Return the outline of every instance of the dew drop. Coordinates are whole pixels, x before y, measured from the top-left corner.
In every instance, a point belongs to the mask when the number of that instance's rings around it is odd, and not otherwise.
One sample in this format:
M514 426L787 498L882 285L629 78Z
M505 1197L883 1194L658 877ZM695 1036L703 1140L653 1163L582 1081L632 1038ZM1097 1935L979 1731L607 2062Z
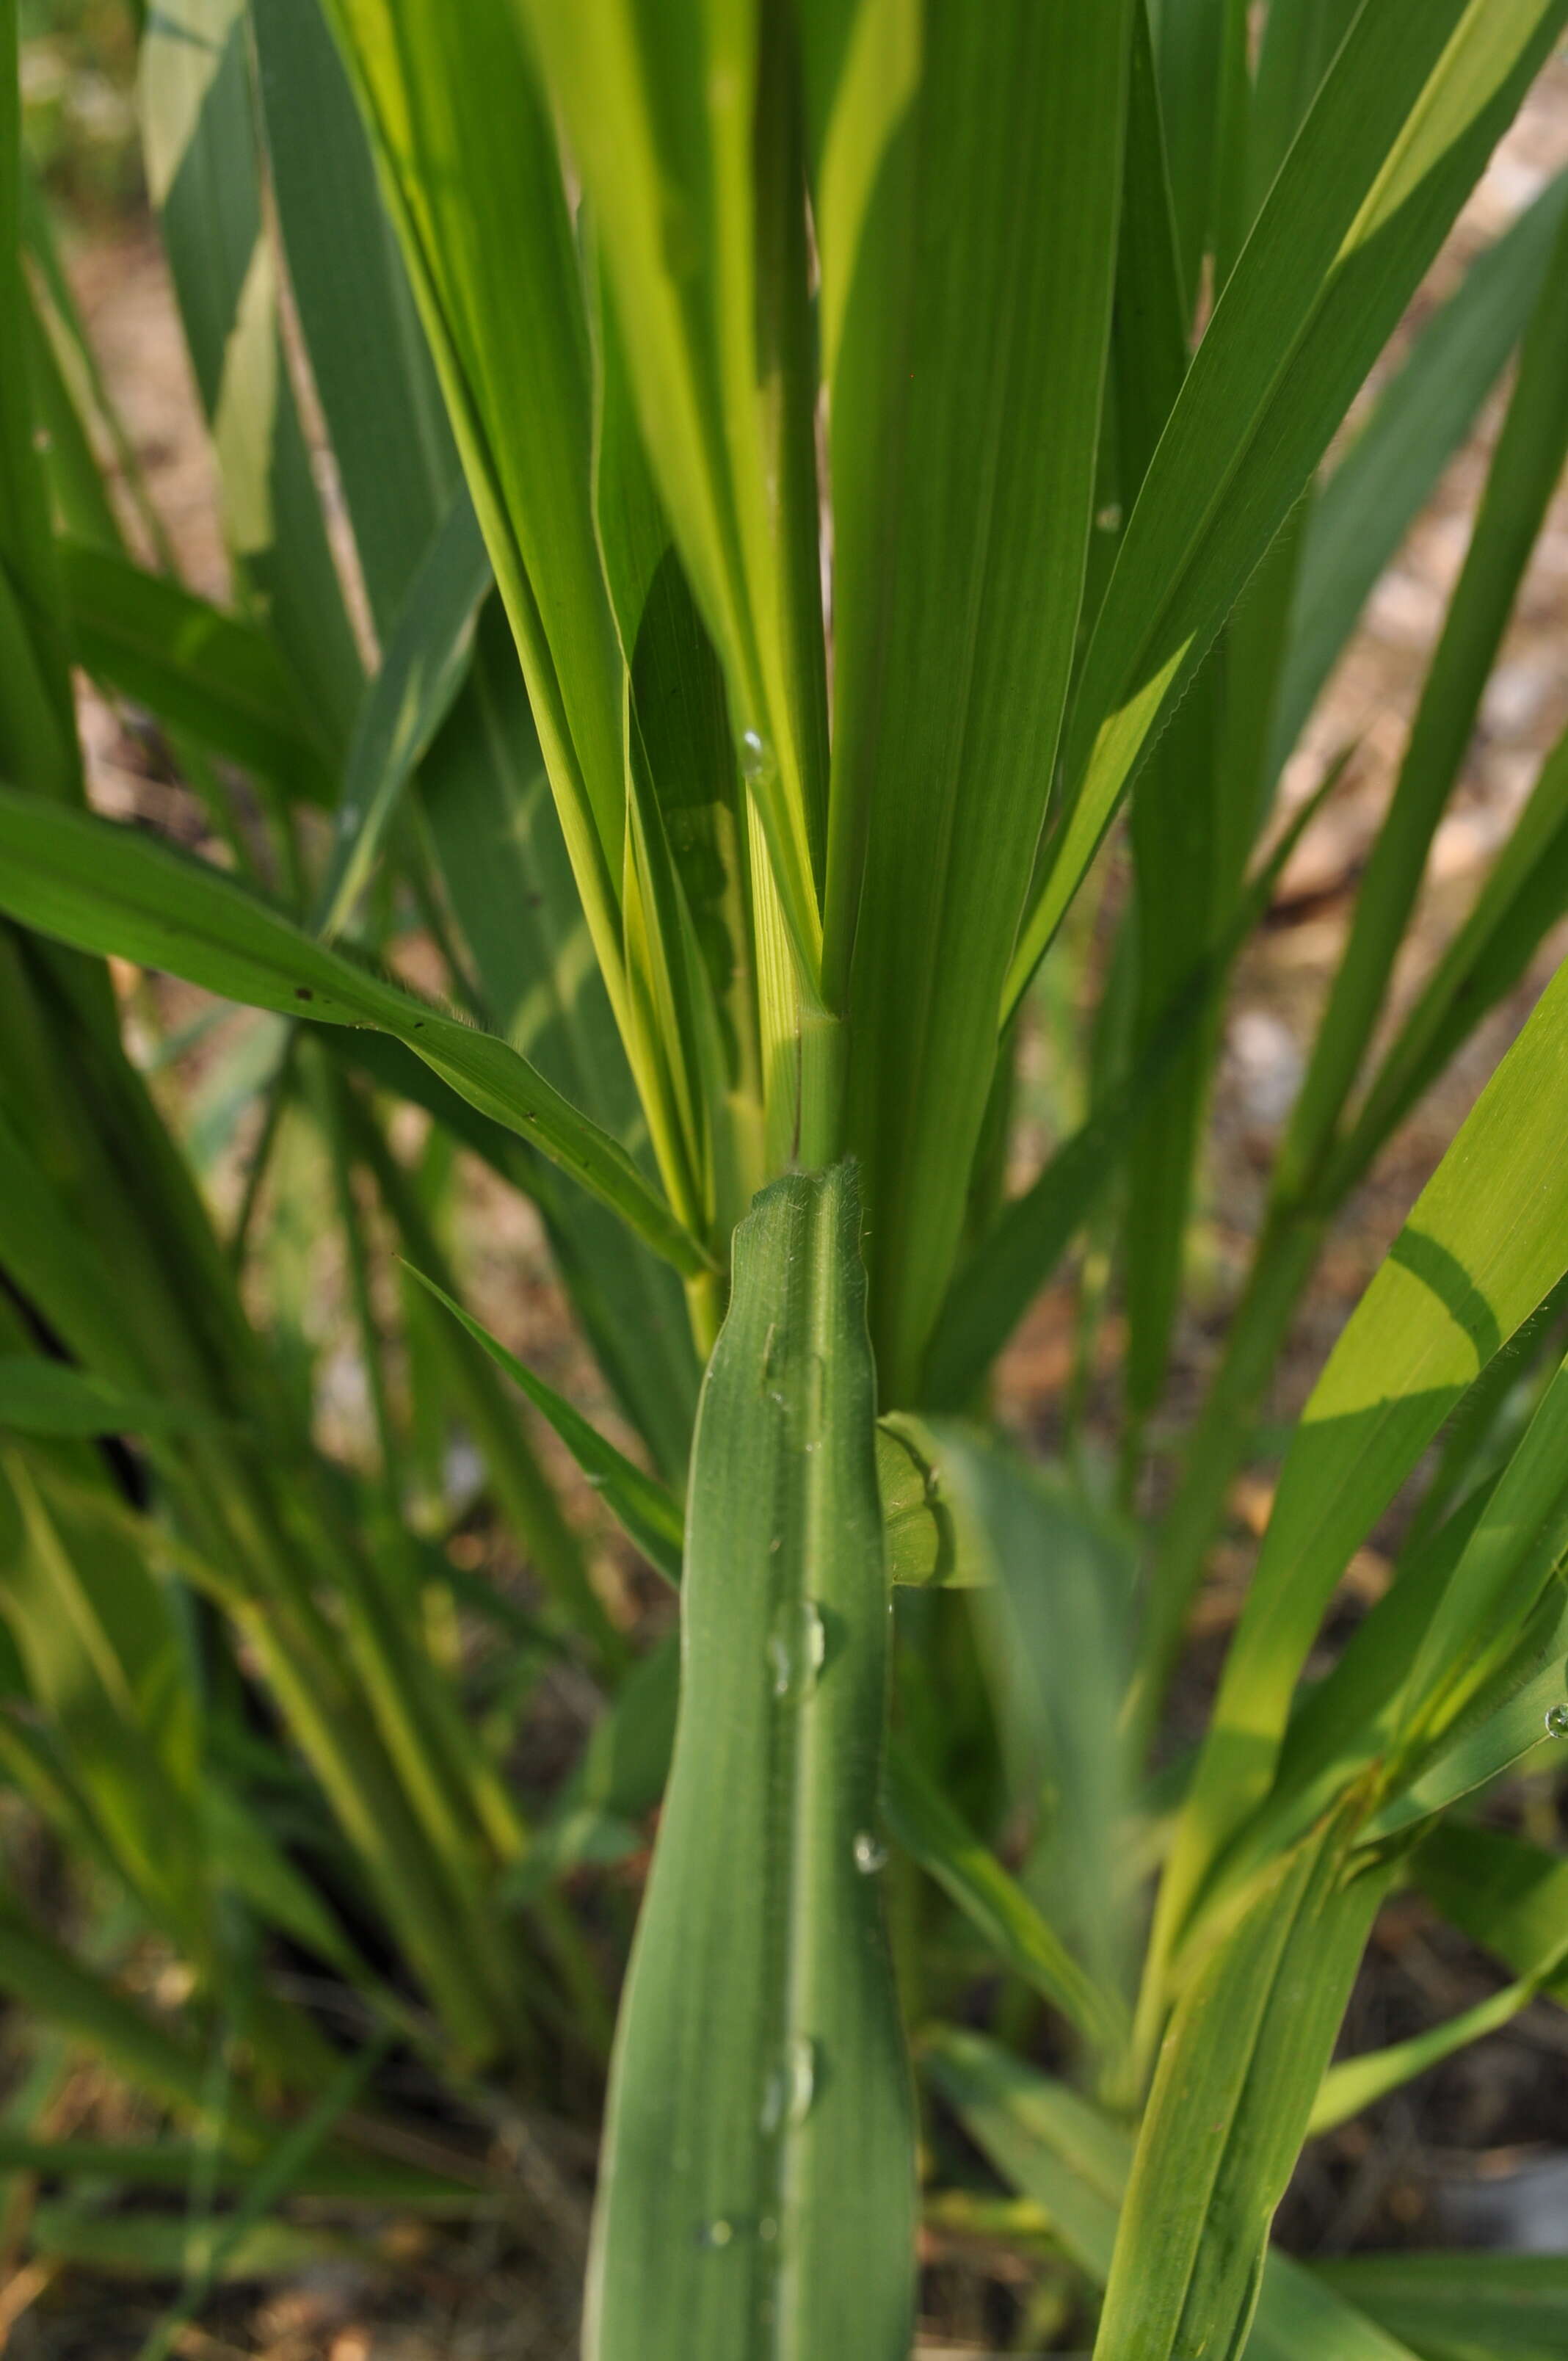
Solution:
M786 2067L786 2119L793 2125L803 2124L809 2113L815 2094L817 2081L817 2047L809 2037L797 2037L791 2042Z
M854 1838L852 1850L855 1867L863 1875L875 1875L886 1866L889 1856L887 1846L870 1829L858 1832Z
M1123 522L1123 510L1119 503L1109 503L1096 512L1094 522L1098 530L1108 533L1119 531Z
M1552 1706L1545 1715L1545 1726L1548 1733L1554 1738L1568 1738L1568 1703L1560 1702Z
M733 2224L727 2219L719 2217L707 2223L699 2229L697 2242L700 2246L709 2249L721 2249L730 2246L734 2235Z
M801 2035L791 2039L783 2062L769 2075L764 2090L760 2125L765 2136L773 2136L785 2125L797 2126L805 2122L811 2109L817 2083L817 2048L811 2037ZM777 2233L775 2222L771 2231L763 2224L759 2234L766 2238Z
M591 1488L601 1490L605 1488L609 1479L603 1472L587 1472L586 1478L587 1482Z
M826 1629L818 1608L811 1599L789 1599L781 1607L768 1642L768 1657L774 1697L795 1703L803 1702L815 1690L826 1655Z
M773 751L768 742L755 730L748 729L741 733L740 754L741 776L751 785L758 785L772 774L775 766Z

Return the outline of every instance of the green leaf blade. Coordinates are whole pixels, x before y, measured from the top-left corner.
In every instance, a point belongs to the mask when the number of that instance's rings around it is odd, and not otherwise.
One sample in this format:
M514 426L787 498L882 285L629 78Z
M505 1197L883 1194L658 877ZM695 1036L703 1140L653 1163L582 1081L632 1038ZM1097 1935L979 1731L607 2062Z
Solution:
M684 1591L684 1689L675 1757L618 2035L591 2277L587 2351L597 2361L674 2361L696 2350L762 2358L850 2349L869 2361L905 2361L910 2328L914 2177L908 2086L877 1884L855 1839L875 1827L886 1672L887 1598L873 1449L873 1400L852 1178L841 1169L773 1183L738 1234L732 1305L705 1384L694 1457Z
M618 1212L656 1249L691 1273L706 1268L705 1257L617 1143L590 1122L507 1043L463 1026L320 945L236 881L136 832L89 816L35 807L35 800L0 788L0 908L79 949L129 957L249 1005L324 1024L369 1026L399 1038L474 1106L532 1143Z
M1568 14L1566 0L1397 0L1362 7L1286 160L1210 323L1131 517L1080 680L1066 750L1067 807L1012 968L1005 1014L1052 939L1139 763L1306 482Z
M825 273L847 271L840 247L858 236L857 300L846 306L829 384L834 513L834 730L824 989L829 1006L852 1009L847 1093L849 1139L866 1173L873 1314L886 1405L907 1407L961 1230L965 1197L996 1057L995 1012L1042 821L1066 696L1084 574L1110 325L1131 10L1119 0L1091 9L1044 9L1010 3L993 10L926 10L921 74L908 115L893 136L872 203L847 222L819 209L835 187L824 164L817 203Z

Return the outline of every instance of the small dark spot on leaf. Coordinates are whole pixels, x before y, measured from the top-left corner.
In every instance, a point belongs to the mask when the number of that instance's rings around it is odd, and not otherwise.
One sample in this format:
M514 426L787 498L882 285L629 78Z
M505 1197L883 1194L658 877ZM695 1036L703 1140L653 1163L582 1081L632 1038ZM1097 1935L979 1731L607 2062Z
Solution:
M302 985L295 988L295 997L303 1001L312 1001L314 997L313 989Z

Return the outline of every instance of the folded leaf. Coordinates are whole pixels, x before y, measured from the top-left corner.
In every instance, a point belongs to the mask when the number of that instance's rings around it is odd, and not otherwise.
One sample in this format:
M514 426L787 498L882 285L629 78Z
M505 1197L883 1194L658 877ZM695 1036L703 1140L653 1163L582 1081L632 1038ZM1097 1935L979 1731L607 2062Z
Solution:
M910 2333L914 2162L908 2087L873 1852L887 1672L887 1598L873 1450L873 1398L852 1174L845 1169L773 1183L738 1232L731 1306L705 1380L693 1461L683 1599L683 1690L674 1760L618 2027L591 2266L585 2351L597 2361L851 2351L870 2361L905 2361Z

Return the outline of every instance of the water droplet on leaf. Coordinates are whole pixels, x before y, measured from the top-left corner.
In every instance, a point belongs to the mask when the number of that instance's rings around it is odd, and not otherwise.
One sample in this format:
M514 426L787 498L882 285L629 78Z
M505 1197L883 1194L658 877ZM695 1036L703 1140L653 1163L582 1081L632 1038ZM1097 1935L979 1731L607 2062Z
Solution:
M764 2091L760 2126L766 2136L773 2136L786 2125L795 2127L804 2122L810 2112L817 2083L817 2047L809 2037L800 2036L791 2039L783 2063L770 2074Z
M768 742L756 730L748 729L741 734L740 754L741 775L749 785L755 785L771 776L775 767L773 751Z
M817 2080L817 2047L809 2037L797 2037L792 2041L787 2064L787 2120L793 2126L803 2123L809 2113L815 2094Z
M795 1703L803 1702L815 1689L826 1655L826 1631L819 1609L811 1599L789 1599L781 1607L768 1642L768 1655L774 1697Z
M1545 1724L1548 1734L1557 1738L1568 1738L1568 1703L1560 1702L1552 1706L1546 1713Z
M863 1875L873 1875L881 1872L886 1865L889 1857L887 1846L871 1830L861 1830L854 1838L852 1850L856 1868Z
M734 2235L733 2225L726 2219L720 2217L704 2224L698 2233L698 2246L711 2249L721 2249L730 2245Z

